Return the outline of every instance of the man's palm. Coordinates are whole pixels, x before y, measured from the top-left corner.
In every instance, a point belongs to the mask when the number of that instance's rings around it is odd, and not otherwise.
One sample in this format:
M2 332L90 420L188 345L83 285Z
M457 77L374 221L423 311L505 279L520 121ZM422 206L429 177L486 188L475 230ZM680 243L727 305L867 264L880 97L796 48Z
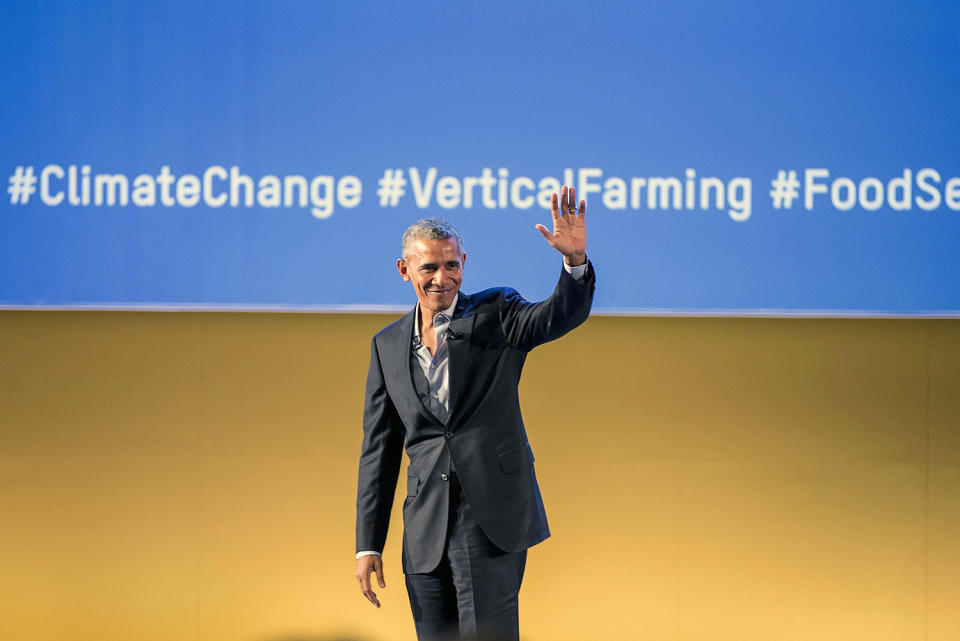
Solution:
M586 241L585 212L586 207L584 199L580 201L578 214L575 188L563 186L559 198L557 194L553 194L551 204L553 223L553 233L549 232L544 225L539 224L535 226L551 246L567 257L570 264L579 264L585 254ZM571 263L575 259L578 263Z

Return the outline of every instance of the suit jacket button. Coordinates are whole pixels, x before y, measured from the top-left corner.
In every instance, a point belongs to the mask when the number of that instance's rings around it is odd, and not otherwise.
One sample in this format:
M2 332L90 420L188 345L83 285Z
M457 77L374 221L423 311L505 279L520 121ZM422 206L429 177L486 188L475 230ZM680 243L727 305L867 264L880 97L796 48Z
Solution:
M452 438L453 434L452 431L447 431L446 430L445 435L447 438Z
M442 475L441 473L441 478L443 481L447 481L448 479L449 478L447 474L443 473Z

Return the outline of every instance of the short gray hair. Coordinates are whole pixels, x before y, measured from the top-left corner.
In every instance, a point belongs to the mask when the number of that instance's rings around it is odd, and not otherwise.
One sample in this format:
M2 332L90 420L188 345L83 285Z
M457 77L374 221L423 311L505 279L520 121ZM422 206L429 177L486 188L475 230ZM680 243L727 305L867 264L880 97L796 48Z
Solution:
M412 251L415 241L419 239L438 240L453 238L456 242L458 254L464 254L462 239L458 231L451 223L439 218L425 218L417 221L407 228L402 238L401 249L401 256L405 260Z

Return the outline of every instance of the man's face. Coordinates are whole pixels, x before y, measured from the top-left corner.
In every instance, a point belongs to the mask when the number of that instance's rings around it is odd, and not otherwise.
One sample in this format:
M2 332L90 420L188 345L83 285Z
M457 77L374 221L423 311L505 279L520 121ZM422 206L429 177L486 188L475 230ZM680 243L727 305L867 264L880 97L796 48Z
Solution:
M448 239L417 239L412 250L406 258L398 260L397 267L403 279L412 283L422 309L434 314L445 309L451 305L461 285L466 254L458 254L455 238Z

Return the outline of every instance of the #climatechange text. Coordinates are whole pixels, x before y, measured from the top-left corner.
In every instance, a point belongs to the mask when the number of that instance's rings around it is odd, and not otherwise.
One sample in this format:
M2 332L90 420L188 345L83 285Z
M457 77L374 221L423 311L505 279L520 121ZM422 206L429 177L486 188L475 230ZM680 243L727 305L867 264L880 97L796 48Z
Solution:
M375 202L380 208L413 207L420 209L506 210L551 209L551 196L565 185L576 187L578 198L587 199L591 210L669 212L718 212L739 223L750 219L754 211L752 178L740 176L725 178L700 174L691 167L676 175L629 177L610 175L597 167L563 169L560 176L513 176L508 168L482 168L478 175L458 176L443 174L435 167L386 168L376 181ZM164 164L156 175L143 173L130 177L123 173L94 173L90 164L47 164L37 173L34 165L17 166L9 178L8 191L11 205L26 205L32 201L51 207L193 207L201 205L212 208L297 208L308 210L316 219L327 219L339 208L349 210L358 207L364 200L364 184L357 175L249 175L236 166L212 165L200 173L175 174ZM808 168L801 170L779 170L769 181L769 211L826 209L872 211L886 207L895 211L960 211L960 177L946 177L934 168L905 169L887 177L861 177L833 176L827 168Z

